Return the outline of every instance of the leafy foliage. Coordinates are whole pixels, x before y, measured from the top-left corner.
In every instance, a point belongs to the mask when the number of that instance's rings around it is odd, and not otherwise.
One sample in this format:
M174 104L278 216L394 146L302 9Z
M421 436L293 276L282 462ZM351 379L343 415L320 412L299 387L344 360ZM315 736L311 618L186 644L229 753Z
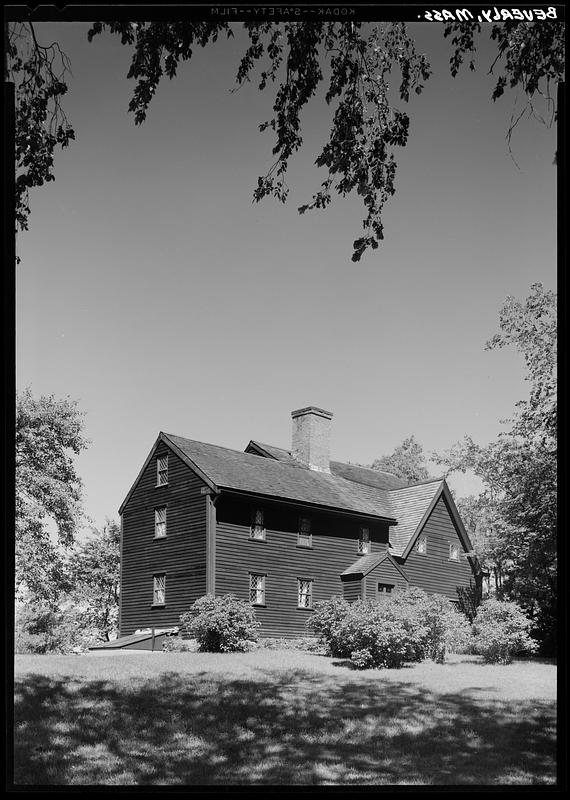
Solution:
M26 592L34 599L54 603L61 591L69 590L70 586L61 551L70 549L82 515L82 482L75 468L73 457L81 452L88 445L83 436L83 419L75 401L46 396L35 399L29 387L16 397L16 535L15 548L16 570L16 589L20 596ZM50 526L55 527L55 533L50 536Z
M162 648L163 652L192 652L196 650L194 643L184 639L179 636L167 636L164 640Z
M510 423L512 428L486 447L480 447L468 436L445 454L435 457L448 472L472 470L484 482L484 490L478 498L469 498L458 504L474 535L474 545L480 560L489 565L495 576L498 597L510 598L519 602L532 618L545 652L553 652L556 617L557 573L556 534L557 527L556 354L556 295L538 283L531 286L531 293L524 303L508 297L500 313L500 331L487 344L487 349L513 345L524 356L530 388L528 399L519 402Z
M86 541L78 544L69 561L69 570L76 607L81 609L84 624L92 628L103 641L108 641L117 633L120 583L120 527L115 521L107 520L101 531L94 529L92 537Z
M315 633L332 656L350 659L358 669L373 667L401 667L405 661L418 661L428 657L442 664L448 649L456 651L465 648L470 640L470 626L465 617L454 609L447 598L436 595L429 596L421 589L412 587L405 591L398 592L381 602L360 600L350 604L338 596L316 604L314 614L306 623L307 629Z
M372 463L371 468L378 471L384 471L406 480L409 484L426 480L429 480L430 476L426 465L426 461L421 444L415 440L413 435L404 440L402 444L395 448L393 453L377 459Z
M303 144L300 115L309 101L326 81L325 102L336 103L329 139L314 163L327 170L327 176L310 201L299 208L300 214L315 208L325 209L330 203L333 191L342 196L355 192L362 197L366 213L363 223L364 234L354 241L352 260L357 262L368 248L376 248L383 237L382 210L389 197L394 194L396 164L392 150L407 144L409 117L389 101L389 80L394 69L399 72L399 99L408 102L411 92L420 93L431 73L426 56L418 53L404 23L396 22L373 26L359 22L343 23L295 22L291 23L245 22L244 27L250 42L240 62L236 77L238 86L249 80L257 65L262 69L258 88L263 91L271 84L277 83L272 117L259 125L261 132L270 129L276 135L273 150L275 161L266 174L259 178L252 196L256 202L269 195L284 203L290 191L285 178L291 157ZM234 34L228 23L162 23L97 22L88 33L89 40L106 29L134 49L129 76L138 80L128 109L134 113L136 125L143 122L162 76L175 77L179 62L192 58L192 45L206 46L224 32L228 37ZM324 76L325 63L328 69L328 80Z
M248 649L248 642L257 640L257 632L261 624L256 620L254 609L246 602L238 599L233 595L230 594L215 598L211 595L206 595L196 600L189 611L180 616L180 623L183 629L191 636L197 639L200 651L205 652L227 652L244 651Z
M30 212L29 201L29 188L55 180L53 172L54 155L57 145L65 149L75 137L74 130L68 122L60 101L67 91L66 77L70 70L69 60L56 42L46 46L39 44L32 22L26 22L8 26L6 62L6 78L14 83L16 89L15 128L16 182L16 224L22 230L27 230Z
M511 663L514 655L521 652L534 653L537 648L536 642L530 637L529 632L532 623L516 603L489 599L483 602L479 608L473 624L475 637L474 642L475 651L483 656L484 660L488 663L499 663L506 664Z
M91 632L82 626L80 616L71 608L55 609L46 603L34 603L22 605L16 611L14 648L16 653L23 654L70 653L84 650L88 646Z
M525 102L520 112L513 111L512 119L507 135L509 146L514 128L526 114L537 118L549 125L557 119L557 109L551 91L552 84L564 80L565 64L565 26L563 22L550 20L531 23L510 20L491 26L490 37L497 45L498 52L488 72L493 75L496 66L501 68L492 96L493 102L503 95L507 86L513 89L521 89ZM450 60L451 74L455 77L458 73L465 56L469 53L469 69L475 70L473 55L476 49L475 40L481 33L481 24L472 22L451 22L444 28L444 37L452 36L452 43L455 49ZM545 120L537 111L534 100L536 93L544 100L549 118Z

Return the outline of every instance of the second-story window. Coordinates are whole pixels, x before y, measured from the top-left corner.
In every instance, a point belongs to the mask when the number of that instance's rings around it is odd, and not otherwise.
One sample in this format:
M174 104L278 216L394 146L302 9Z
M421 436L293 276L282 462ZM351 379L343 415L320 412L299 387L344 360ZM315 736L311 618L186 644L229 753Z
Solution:
M358 553L362 554L366 554L370 553L371 549L370 536L369 528L365 527L361 527L359 532L358 549Z
M312 547L311 522L309 518L305 517L300 517L299 520L298 536L297 545L307 547Z
M423 536L418 539L418 541L416 547L417 552L421 554L427 554L427 536Z
M166 506L161 506L163 507L155 508L155 538L162 538L166 537L167 533L167 510Z
M266 535L264 520L264 513L262 509L254 509L252 513L252 517L250 531L251 538L259 540L265 540Z
M167 455L157 457L157 481L156 485L159 486L166 485L168 482L168 455Z

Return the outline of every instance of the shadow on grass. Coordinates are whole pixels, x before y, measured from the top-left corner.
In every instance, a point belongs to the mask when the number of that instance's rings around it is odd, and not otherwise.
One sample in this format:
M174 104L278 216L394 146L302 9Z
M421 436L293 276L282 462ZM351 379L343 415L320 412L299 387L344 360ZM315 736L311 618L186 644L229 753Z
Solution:
M278 676L260 670L253 680L232 680L223 675L166 673L143 681L66 680L29 673L16 683L15 730L15 783L28 785L79 784L181 785L270 784L541 784L554 783L554 736L555 714L552 702L482 702L470 696L457 694L435 695L410 683L356 680L353 672L342 680L295 669Z

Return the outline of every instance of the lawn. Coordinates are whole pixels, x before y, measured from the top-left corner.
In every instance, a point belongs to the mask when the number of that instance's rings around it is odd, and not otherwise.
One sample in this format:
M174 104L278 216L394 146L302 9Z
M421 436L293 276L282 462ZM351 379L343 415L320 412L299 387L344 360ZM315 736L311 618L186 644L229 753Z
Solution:
M55 656L17 656L15 662L15 783L22 785L229 785L234 784L383 785L546 785L555 783L555 665L537 660L516 662L508 666L485 666L475 656L451 657L445 665L423 663L396 670L355 671L339 659L291 650L261 650L242 654L156 653L121 652L111 655Z

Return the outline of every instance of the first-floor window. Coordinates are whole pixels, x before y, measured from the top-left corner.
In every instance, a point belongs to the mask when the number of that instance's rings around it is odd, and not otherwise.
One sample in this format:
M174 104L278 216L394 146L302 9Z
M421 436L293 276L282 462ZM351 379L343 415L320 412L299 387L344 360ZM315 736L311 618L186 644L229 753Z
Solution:
M252 539L265 540L265 536L264 514L262 509L254 509L252 515L252 519L250 533Z
M263 574L250 573L250 602L254 605L265 605L265 575Z
M298 608L312 608L313 581L306 579L298 579Z
M369 528L361 527L359 534L358 549L358 553L363 554L370 553L370 535Z
M166 576L163 572L163 574L158 574L153 576L153 605L165 605L166 589Z
M455 543L451 543L449 546L449 559L455 561L459 561L459 545Z
M382 583L378 583L378 594L381 598L389 594L391 594L393 589L394 589L394 585L386 584Z
M166 526L167 526L166 519L166 515L167 511L166 506L163 506L155 509L155 538L161 538L166 537L167 533Z

